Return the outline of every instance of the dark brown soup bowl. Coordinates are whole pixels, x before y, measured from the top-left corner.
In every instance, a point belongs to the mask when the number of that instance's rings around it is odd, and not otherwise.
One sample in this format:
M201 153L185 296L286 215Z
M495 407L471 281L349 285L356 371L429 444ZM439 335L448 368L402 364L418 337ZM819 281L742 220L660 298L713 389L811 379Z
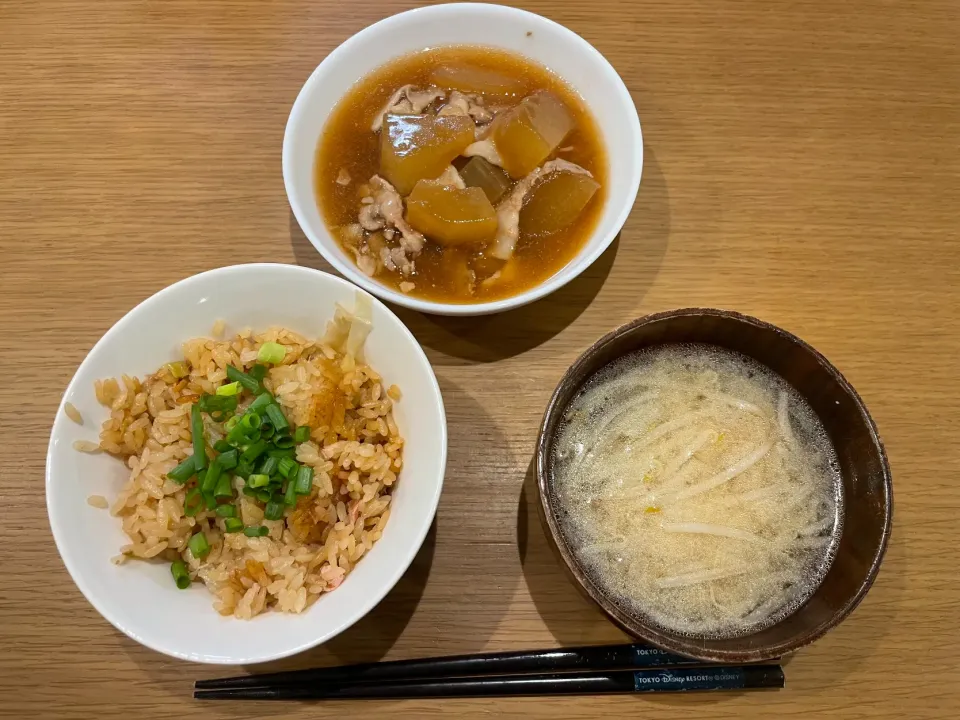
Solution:
M549 402L540 430L535 456L541 520L552 545L576 585L627 633L670 651L708 661L734 663L762 661L789 653L814 641L843 620L860 603L876 577L890 535L892 516L891 472L877 430L860 397L834 366L812 347L790 333L765 322L733 312L709 309L681 309L648 316L627 324L597 341L567 371ZM623 354L666 343L708 343L742 353L762 363L785 379L803 396L818 415L836 451L842 478L843 533L834 562L812 597L795 612L774 625L754 633L731 638L707 639L686 636L657 627L640 615L617 604L595 584L574 555L560 527L550 459L558 428L566 407L587 379L595 372Z

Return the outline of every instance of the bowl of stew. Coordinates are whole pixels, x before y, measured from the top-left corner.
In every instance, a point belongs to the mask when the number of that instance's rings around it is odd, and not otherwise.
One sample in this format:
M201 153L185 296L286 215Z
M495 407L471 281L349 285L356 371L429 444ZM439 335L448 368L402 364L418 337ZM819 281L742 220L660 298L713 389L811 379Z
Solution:
M308 240L340 274L384 300L424 312L449 315L481 315L514 308L546 296L579 275L612 243L630 212L639 187L642 165L642 136L636 108L618 73L596 49L569 29L540 16L514 8L481 4L449 4L403 12L364 29L328 54L303 86L289 116L283 143L283 179L293 213Z

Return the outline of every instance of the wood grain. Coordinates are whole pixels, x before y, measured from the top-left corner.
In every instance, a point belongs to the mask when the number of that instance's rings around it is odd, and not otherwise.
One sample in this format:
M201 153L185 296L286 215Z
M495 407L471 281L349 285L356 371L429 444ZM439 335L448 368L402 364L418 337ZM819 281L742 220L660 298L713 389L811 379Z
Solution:
M960 621L955 523L960 510L957 375L960 370L960 156L960 9L954 0L670 1L525 2L594 42L624 76L639 109L647 145L641 195L617 245L580 279L535 306L492 318L456 321L400 313L426 348L440 378L450 422L449 470L436 526L410 573L370 616L332 643L276 667L619 640L618 632L581 599L552 560L534 511L529 462L544 402L567 365L603 332L639 315L678 306L717 306L754 314L800 335L826 354L860 391L881 429L894 470L894 538L878 581L861 607L840 628L787 662L787 689L781 693L650 698L551 699L262 706L194 703L190 682L219 672L167 659L128 640L94 612L70 581L50 538L43 500L44 453L54 409L77 364L106 329L136 303L179 278L219 265L268 260L326 268L291 219L280 176L280 144L286 116L303 80L326 53L357 30L411 4L384 0L208 0L8 1L0 5L0 316L8 340L0 350L0 424L6 444L0 460L0 715L19 718L206 717L383 717L673 717L679 712L705 718L946 718L960 715Z

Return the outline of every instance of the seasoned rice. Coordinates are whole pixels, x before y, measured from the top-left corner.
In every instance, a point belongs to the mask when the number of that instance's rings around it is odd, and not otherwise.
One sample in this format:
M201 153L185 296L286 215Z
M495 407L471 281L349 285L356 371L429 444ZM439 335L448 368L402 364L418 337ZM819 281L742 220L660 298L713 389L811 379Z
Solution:
M215 597L214 606L220 614L248 619L270 609L299 614L325 593L335 589L381 536L390 514L391 492L401 468L403 441L393 417L393 405L400 389L384 386L379 375L363 361L361 350L348 344L343 320L350 317L339 308L340 328L329 329L324 341L312 341L284 328L274 328L256 335L247 329L226 340L199 338L183 343L183 364L169 363L145 380L127 376L96 382L96 398L111 410L102 426L99 448L122 459L130 469L130 477L111 507L130 541L113 561L120 565L126 558L169 562L182 558L192 578L201 580ZM240 492L245 481L234 476L236 514L246 525L264 525L270 533L262 538L224 532L224 519L204 509L191 518L184 513L185 495L195 480L181 486L164 475L192 453L190 414L192 404L224 383L228 364L246 371L255 363L258 349L266 341L283 344L287 353L281 365L270 367L263 383L276 397L291 425L310 427L310 439L297 447L296 461L314 469L313 488L277 521L264 520L264 504ZM186 544L197 531L203 531L211 549L203 559L194 558ZM203 415L209 445L224 435L223 426Z
M80 425L83 425L83 419L81 414L77 408L70 402L64 402L64 408L65 414L74 422Z

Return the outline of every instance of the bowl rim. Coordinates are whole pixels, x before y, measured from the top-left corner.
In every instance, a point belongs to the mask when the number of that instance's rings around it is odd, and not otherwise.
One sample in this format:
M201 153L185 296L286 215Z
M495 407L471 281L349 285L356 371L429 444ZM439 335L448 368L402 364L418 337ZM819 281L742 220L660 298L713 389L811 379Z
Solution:
M320 270L284 263L243 263L211 269L192 275L170 284L138 303L115 322L91 348L79 364L64 391L53 417L45 460L44 496L47 512L47 518L58 554L73 582L93 608L115 628L134 641L159 653L182 660L217 665L244 665L273 661L294 655L329 641L365 617L396 585L409 568L420 551L435 519L445 479L448 451L448 430L443 396L433 368L422 347L410 330L382 301L344 279ZM332 630L314 638L306 638L301 642L284 650L266 654L252 653L240 658L209 654L198 655L161 646L142 637L133 628L118 622L90 588L81 569L70 561L62 549L70 540L55 520L50 499L54 491L51 469L54 460L57 421L64 415L64 405L72 395L84 367L104 344L115 336L123 333L144 307L158 303L184 286L207 282L229 273L250 272L286 272L308 275L320 282L330 282L367 295L373 304L392 318L415 351L418 360L424 369L436 401L434 405L440 430L439 478L429 499L429 519L416 532L416 539L384 582L357 604L358 612L338 622Z
M643 134L635 104L622 78L610 62L591 44L580 35L553 20L526 10L492 3L465 3L461 2L415 8L389 16L357 32L331 51L317 66L302 86L292 107L285 127L282 148L282 173L287 198L299 226L311 245L341 274L370 293L386 301L424 313L455 316L471 316L491 314L521 307L538 300L566 285L592 265L619 235L633 209L640 186L643 164ZM584 54L591 57L609 72L616 85L617 101L634 110L628 119L635 141L630 166L631 175L627 193L630 200L616 213L611 230L604 239L588 252L584 252L587 242L569 262L539 284L513 296L475 304L438 302L411 297L375 281L364 274L353 264L324 247L306 220L306 215L294 192L295 182L291 168L295 152L292 128L299 123L310 96L339 64L340 58L354 47L368 42L398 22L430 16L448 16L453 20L459 12L502 13L517 21L536 22L564 36Z
M884 445L875 423L861 397L838 369L822 354L811 345L792 333L766 321L730 310L688 307L654 313L640 317L605 334L584 351L563 374L546 407L538 432L534 458L538 499L538 512L546 531L548 543L576 587L602 610L607 617L625 632L668 651L710 662L753 662L772 659L790 653L814 642L840 623L858 606L874 583L887 548L892 530L893 508L892 476ZM701 317L710 316L745 324L780 335L806 351L841 387L857 407L879 459L885 497L881 538L865 578L855 594L830 618L791 640L748 651L697 649L694 644L630 616L618 608L590 581L567 544L554 514L548 488L549 454L555 435L546 433L548 424L566 406L561 404L561 397L578 376L583 375L574 385L574 393L591 373L583 374L598 352L610 343L647 325L666 320L690 316Z

